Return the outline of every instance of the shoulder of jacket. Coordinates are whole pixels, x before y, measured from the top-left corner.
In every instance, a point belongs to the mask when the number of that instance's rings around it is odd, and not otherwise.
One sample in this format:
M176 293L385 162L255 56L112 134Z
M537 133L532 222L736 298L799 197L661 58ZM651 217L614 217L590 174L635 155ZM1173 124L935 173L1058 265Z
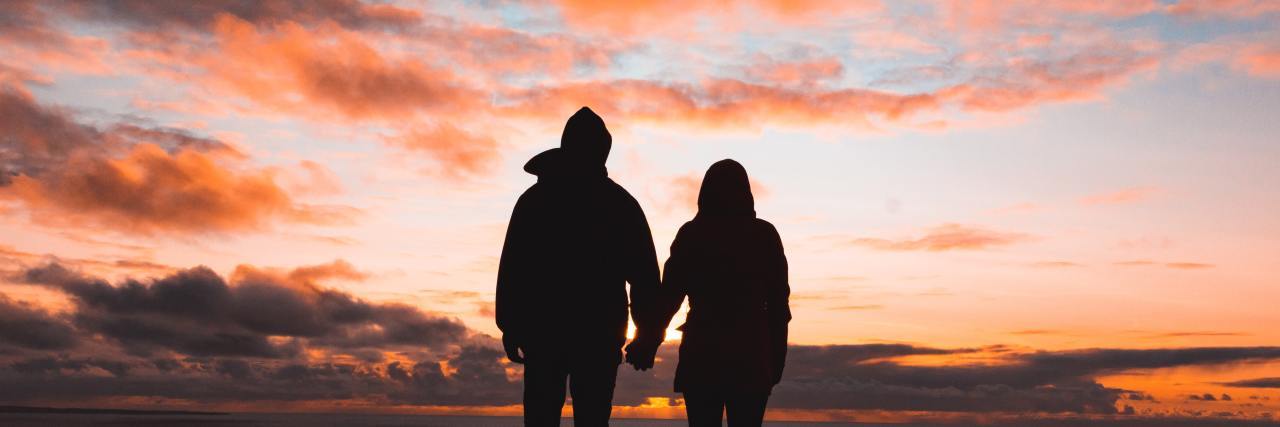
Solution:
M620 201L640 207L638 201L622 186L610 178L606 178L606 187L612 196L617 197Z
M772 224L766 220L759 218L755 218L753 223L759 230L776 235L778 234L776 227Z

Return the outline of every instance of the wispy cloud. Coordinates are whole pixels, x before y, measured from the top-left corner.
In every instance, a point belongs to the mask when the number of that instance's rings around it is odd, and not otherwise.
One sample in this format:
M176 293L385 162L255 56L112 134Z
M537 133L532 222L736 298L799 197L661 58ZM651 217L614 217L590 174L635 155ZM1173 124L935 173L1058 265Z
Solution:
M1160 266L1172 269L1188 270L1207 269L1215 267L1215 265L1206 263L1196 262L1161 262L1149 260L1130 260L1112 263L1117 266L1128 267Z
M1162 192L1160 189L1153 187L1135 187L1115 191L1084 196L1079 199L1079 203L1086 206L1113 205L1127 204L1147 200L1156 195Z
M873 238L859 238L852 240L852 244L878 250L895 251L930 251L934 252L956 250L977 250L1010 245L1025 242L1031 240L1031 236L1024 233L994 231L986 228L949 223L930 228L923 236L916 238L895 239Z

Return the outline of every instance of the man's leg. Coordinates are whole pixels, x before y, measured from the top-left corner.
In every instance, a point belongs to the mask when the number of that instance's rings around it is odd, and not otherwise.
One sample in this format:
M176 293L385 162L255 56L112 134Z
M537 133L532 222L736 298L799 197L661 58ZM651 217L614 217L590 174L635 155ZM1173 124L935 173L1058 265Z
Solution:
M725 402L722 396L717 393L710 393L686 392L684 395L684 402L686 409L687 416L690 427L720 427L725 408Z
M769 393L744 393L731 396L725 401L728 423L728 427L761 427L769 395Z
M562 360L528 360L524 366L524 415L525 425L530 427L559 426L562 408L564 404L566 388L567 366Z
M569 382L575 422L576 427L607 426L611 414L613 394L616 382L617 371L619 366L617 357L606 357L599 360L577 361L570 369Z

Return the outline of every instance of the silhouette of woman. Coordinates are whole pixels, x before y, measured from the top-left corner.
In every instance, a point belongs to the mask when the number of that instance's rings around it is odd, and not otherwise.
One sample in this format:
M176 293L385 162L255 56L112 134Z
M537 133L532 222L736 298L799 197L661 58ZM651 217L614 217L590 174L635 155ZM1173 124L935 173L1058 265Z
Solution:
M701 186L696 217L681 227L671 247L671 255L666 263L661 288L663 303L660 319L664 329L687 295L690 306L686 322L679 328L683 333L675 379L675 391L684 393L689 426L720 426L722 414L727 413L729 427L761 425L770 391L780 380L786 358L788 325L790 318L787 264L778 232L770 223L755 216L754 202L745 168L735 161L726 159L715 163L708 169Z

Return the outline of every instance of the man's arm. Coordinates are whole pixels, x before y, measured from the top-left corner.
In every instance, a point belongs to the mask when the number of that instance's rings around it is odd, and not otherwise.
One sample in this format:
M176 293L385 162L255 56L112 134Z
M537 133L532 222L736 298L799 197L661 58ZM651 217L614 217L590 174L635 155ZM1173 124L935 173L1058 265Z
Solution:
M627 253L627 266L626 279L630 286L631 316L637 328L637 336L642 332L649 332L656 328L661 329L657 324L657 312L659 277L656 254L652 236L646 217L637 203L631 198L632 209L628 226L629 242Z
M520 353L525 335L522 330L526 318L522 295L525 290L528 272L530 236L530 213L526 194L520 197L513 210L505 238L500 260L496 287L495 318L498 328L503 332L503 344L508 357L513 362L523 364L524 360Z

